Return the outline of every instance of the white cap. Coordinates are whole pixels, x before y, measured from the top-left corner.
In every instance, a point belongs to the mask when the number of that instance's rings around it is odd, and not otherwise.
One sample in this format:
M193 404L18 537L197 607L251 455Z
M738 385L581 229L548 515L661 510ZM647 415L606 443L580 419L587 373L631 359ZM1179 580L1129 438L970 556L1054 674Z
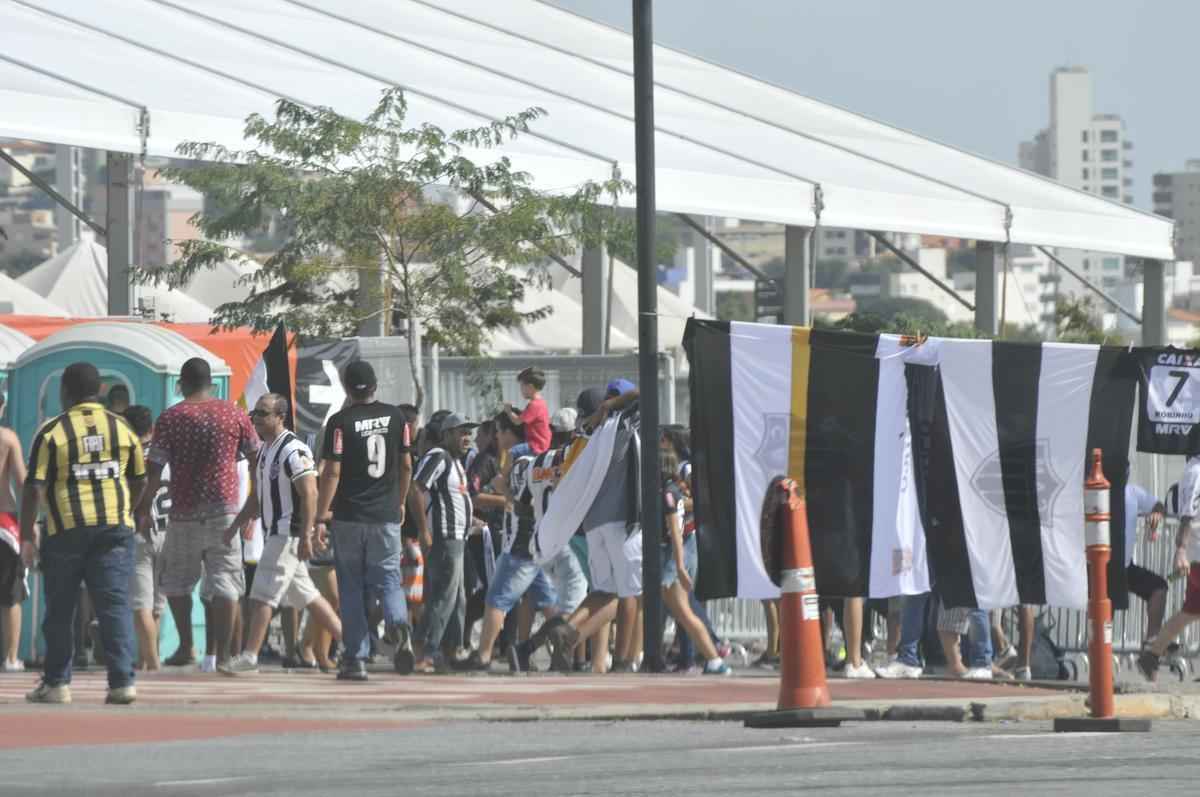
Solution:
M552 429L559 431L574 431L578 415L577 411L573 408L569 407L563 407L553 414L550 424Z

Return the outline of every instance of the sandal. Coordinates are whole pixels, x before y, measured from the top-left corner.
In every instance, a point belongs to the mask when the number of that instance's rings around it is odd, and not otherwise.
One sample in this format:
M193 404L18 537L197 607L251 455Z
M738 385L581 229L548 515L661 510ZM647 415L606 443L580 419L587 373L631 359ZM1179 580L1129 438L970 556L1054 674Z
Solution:
M434 674L438 671L436 663L430 658L427 657L423 658L414 665L413 672L419 674Z

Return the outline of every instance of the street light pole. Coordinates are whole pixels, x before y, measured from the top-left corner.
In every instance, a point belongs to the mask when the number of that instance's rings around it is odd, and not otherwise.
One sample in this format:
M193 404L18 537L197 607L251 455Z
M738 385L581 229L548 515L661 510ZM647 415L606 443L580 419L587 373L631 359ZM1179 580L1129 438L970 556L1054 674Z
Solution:
M657 266L655 252L656 235L654 91L653 65L652 0L632 0L633 23L636 166L639 365L641 428L641 514L643 566L644 653L647 663L660 659L662 612L660 544L663 529L661 485L659 474L659 423L657 341Z

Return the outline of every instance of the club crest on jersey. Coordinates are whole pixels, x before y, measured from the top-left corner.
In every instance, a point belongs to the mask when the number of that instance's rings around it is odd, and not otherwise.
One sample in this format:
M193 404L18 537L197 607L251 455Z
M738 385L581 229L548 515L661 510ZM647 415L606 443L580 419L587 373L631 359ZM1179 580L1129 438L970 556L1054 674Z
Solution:
M1054 471L1051 463L1048 440L1035 441L1034 462L1034 473L1020 475L1022 489L1035 491L1040 524L1044 528L1052 528L1054 505L1064 486L1064 482ZM971 487L990 509L1001 515L1007 515L1008 511L1005 495L1001 454L996 450L981 463L970 480ZM1025 462L1028 451L1015 451L1012 457L1019 460L1018 465Z
M763 435L755 454L768 471L778 473L786 473L788 465L788 450L790 415L786 413L763 413Z

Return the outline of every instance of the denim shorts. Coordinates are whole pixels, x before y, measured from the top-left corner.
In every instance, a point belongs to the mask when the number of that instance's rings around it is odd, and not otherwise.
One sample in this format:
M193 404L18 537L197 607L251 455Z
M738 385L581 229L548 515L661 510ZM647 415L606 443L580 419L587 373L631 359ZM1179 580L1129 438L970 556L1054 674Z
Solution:
M662 588L670 588L678 579L673 547L665 543L662 547ZM695 534L690 534L683 541L683 552L684 566L691 580L695 582L698 566L698 554Z
M535 609L541 610L555 607L557 603L557 596L553 586L543 570L530 558L503 553L497 562L494 578L489 587L486 599L486 605L506 613L519 603L524 595L529 592Z

